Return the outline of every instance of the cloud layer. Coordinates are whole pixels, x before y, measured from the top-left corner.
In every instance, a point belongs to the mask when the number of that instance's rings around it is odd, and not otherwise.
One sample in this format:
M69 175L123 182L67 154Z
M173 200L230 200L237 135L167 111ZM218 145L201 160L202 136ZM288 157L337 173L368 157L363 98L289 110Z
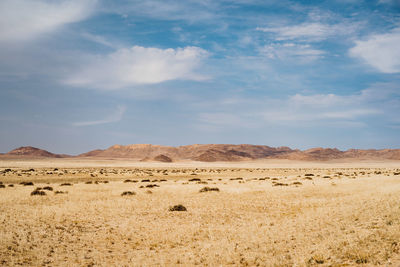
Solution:
M155 84L171 80L204 80L206 77L196 72L197 68L201 65L203 59L207 57L208 53L203 49L196 47L190 47L171 49L148 48L139 46L132 46L134 47L120 49L113 53L104 56L102 55L89 59L78 72L75 73L64 82L70 85L103 89L117 89L142 84Z
M376 34L369 36L366 40L362 40L356 41L356 45L350 49L350 55L361 59L373 67L381 72L386 73L400 73L400 28L397 28L388 33L382 34Z
M85 19L92 12L97 0L81 0L77 1L71 0L66 0L57 2L53 2L42 0L2 0L0 3L0 42L11 41L24 41L38 36L39 35L53 31L66 24L76 22Z

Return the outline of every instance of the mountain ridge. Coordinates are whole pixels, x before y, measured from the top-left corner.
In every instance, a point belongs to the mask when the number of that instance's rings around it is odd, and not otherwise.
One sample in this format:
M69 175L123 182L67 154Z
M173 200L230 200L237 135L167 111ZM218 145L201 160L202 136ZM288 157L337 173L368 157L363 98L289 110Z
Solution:
M176 146L178 147L147 144L132 144L128 145L114 145L104 149L97 149L74 156L62 154L55 154L45 150L29 146L17 148L1 155L1 158L13 157L50 158L121 158L141 161L146 160L160 161L170 162L182 160L190 160L206 162L227 161L244 161L262 159L282 159L312 161L323 161L341 159L375 159L400 160L400 149L351 149L343 151L336 148L324 148L320 147L312 148L306 150L292 149L288 147L272 147L264 145L236 144L199 144Z

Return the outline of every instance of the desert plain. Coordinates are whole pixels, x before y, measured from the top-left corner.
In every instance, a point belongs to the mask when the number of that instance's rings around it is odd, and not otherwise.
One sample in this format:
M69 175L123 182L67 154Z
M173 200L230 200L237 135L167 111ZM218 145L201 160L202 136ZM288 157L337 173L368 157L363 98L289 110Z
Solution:
M175 162L171 163L135 162L127 160L67 159L18 159L0 161L0 266L193 266L400 266L400 161L327 161L321 162L277 160L226 163L222 162ZM183 205L187 210L173 211L174 205Z

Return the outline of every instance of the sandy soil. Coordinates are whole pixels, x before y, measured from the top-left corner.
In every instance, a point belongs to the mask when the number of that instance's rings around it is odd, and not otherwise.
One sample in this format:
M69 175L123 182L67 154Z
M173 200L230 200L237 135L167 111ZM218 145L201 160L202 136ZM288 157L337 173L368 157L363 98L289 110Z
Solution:
M295 266L400 266L400 162L305 162L273 161L233 163L205 163L181 162L173 164L102 160L55 159L51 160L0 160L0 181L3 185L0 191L0 265L9 266L23 265L36 266L142 266L153 265L172 266L176 265ZM169 211L170 207L180 204L184 205L188 211ZM199 192L203 187L218 188L220 191ZM126 191L134 192L134 195L120 196ZM34 185L22 185L21 182L33 182ZM30 195L34 191L46 194ZM43 188L51 187L52 191Z

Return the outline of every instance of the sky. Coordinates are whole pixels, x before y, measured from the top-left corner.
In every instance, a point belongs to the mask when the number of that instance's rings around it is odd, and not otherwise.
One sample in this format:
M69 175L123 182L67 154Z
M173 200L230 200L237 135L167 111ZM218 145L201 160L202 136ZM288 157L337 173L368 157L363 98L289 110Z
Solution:
M0 152L6 152L20 146L35 146L57 153L77 154L117 144L145 143L175 146L200 143L256 144L304 149L315 147L335 147L343 150L351 148L400 148L400 0L329 0L325 1L247 0L0 0Z

